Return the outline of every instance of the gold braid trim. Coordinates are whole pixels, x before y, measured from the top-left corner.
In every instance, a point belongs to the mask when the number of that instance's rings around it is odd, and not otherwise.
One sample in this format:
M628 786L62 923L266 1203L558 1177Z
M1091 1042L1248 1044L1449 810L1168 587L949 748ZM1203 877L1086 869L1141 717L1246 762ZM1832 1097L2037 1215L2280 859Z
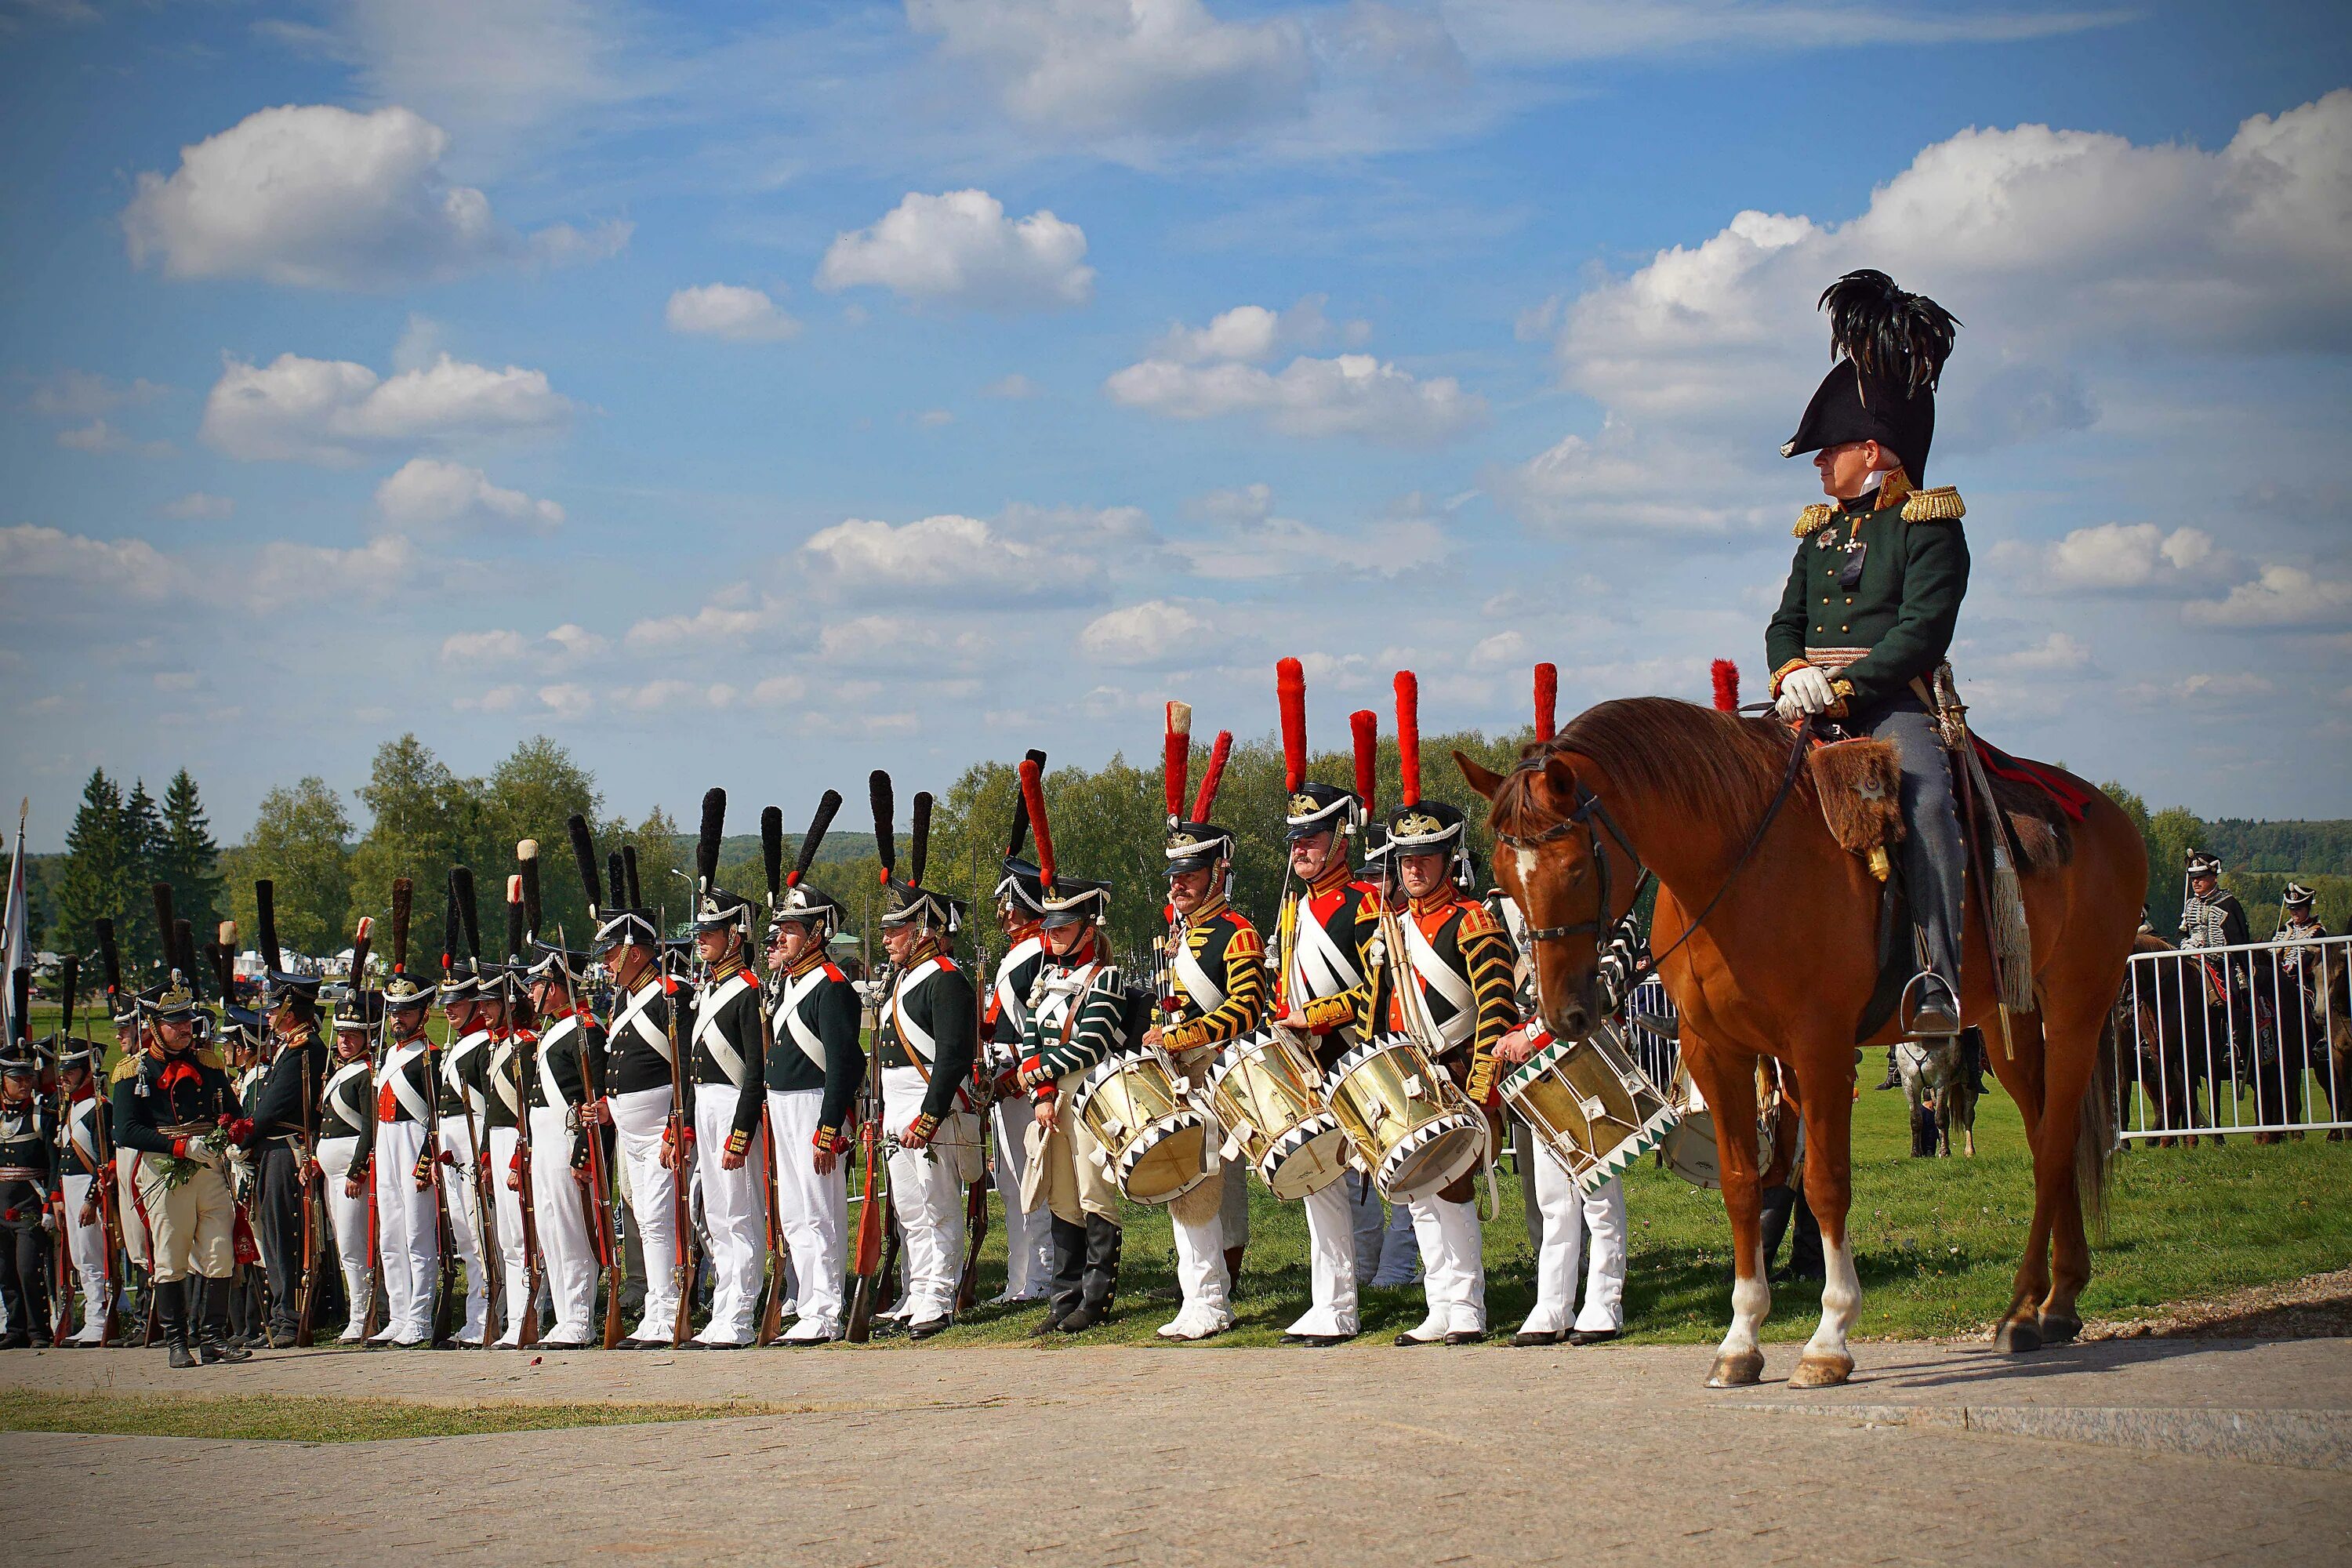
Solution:
M1838 507L1828 503L1813 503L1803 508L1792 531L1793 536L1802 539L1828 524L1838 512Z
M1965 505L1955 487L1946 486L1914 492L1905 500L1902 509L1903 521L1908 522L1958 521L1965 516Z

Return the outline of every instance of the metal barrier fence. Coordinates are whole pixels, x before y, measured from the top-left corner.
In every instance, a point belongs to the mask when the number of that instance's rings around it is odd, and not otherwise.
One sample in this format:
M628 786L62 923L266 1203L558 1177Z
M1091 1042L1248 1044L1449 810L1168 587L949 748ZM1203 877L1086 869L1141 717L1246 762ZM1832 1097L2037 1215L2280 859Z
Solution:
M2347 974L2352 974L2352 935L2293 943L2269 942L2134 954L2118 1003L2116 1121L2118 1142L2243 1132L2265 1141L2288 1133L2324 1131L2340 1136L2352 1123L2352 1005L2347 1005Z
M1679 1066L1678 1015L1659 977L1652 975L1643 980L1627 997L1623 1009L1628 1025L1627 1043L1654 1087L1670 1095Z

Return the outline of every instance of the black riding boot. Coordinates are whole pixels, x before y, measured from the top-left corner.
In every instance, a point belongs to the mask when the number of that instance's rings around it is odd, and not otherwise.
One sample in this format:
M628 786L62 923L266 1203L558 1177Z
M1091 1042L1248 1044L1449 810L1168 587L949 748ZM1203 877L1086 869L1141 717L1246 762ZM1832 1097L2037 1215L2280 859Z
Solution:
M1123 1237L1123 1228L1114 1220L1090 1213L1086 1215L1086 1251L1083 1279L1078 1306L1062 1319L1059 1326L1064 1332L1077 1333L1104 1321L1112 1304Z
M1045 1320L1033 1332L1040 1335L1054 1331L1081 1302L1088 1232L1087 1226L1055 1215L1050 1217L1050 1232L1053 1248L1053 1282Z
M205 1309L200 1347L200 1360L205 1363L245 1362L251 1359L251 1351L241 1345L229 1342L229 1308L234 1290L229 1280L210 1280L205 1291Z
M169 1365L175 1370L192 1368L199 1364L189 1350L187 1300L187 1282L183 1280L150 1281L147 1288L154 1302L159 1333L169 1352Z

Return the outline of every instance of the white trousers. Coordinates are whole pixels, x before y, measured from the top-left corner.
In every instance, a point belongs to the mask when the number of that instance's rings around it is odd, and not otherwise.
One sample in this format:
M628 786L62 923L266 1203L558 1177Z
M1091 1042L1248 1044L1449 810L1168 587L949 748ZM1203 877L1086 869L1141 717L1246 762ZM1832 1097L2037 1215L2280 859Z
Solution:
M948 1150L897 1150L888 1156L890 1192L904 1237L906 1292L900 1310L909 1323L922 1323L952 1315L962 1263L964 1194ZM905 1129L920 1112L929 1088L919 1069L908 1067L884 1069L885 1128L894 1134Z
M1410 1206L1404 1203L1388 1205L1384 1221L1381 1217L1382 1201L1375 1185L1367 1176L1363 1179L1364 1206L1360 1209L1360 1234L1366 1215L1372 1218L1373 1238L1370 1247L1360 1250L1360 1261L1370 1269L1370 1285L1380 1288L1397 1288L1410 1285L1419 1277L1422 1265L1421 1248ZM1351 1173L1349 1181L1359 1179Z
M518 1345L527 1312L536 1310L536 1303L529 1301L530 1285L520 1191L508 1186L520 1142L520 1131L510 1127L494 1127L488 1130L490 1155L489 1180L495 1208L494 1232L502 1274L502 1316L500 1344Z
M131 1263L143 1269L151 1267L151 1252L147 1227L132 1195L136 1186L136 1168L140 1151L118 1146L115 1157L118 1180L115 1190L119 1196L117 1207L125 1252Z
M457 1258L465 1270L467 1297L464 1325L457 1336L461 1343L479 1343L485 1335L488 1300L488 1273L485 1259L484 1232L477 1188L477 1157L472 1131L462 1116L443 1115L438 1129L441 1148L457 1162L438 1166Z
M776 1168L777 1220L796 1284L797 1320L785 1337L796 1341L836 1338L842 1330L846 1226L846 1153L838 1157L830 1174L818 1175L814 1165L814 1142L824 1098L822 1089L768 1093L769 1121Z
M322 1138L317 1145L317 1159L322 1174L329 1217L351 1314L342 1340L354 1342L362 1339L373 1284L370 1262L369 1215L373 1201L369 1190L349 1196L344 1186L359 1142L356 1135Z
M619 1133L620 1156L625 1168L626 1196L645 1264L646 1288L642 1318L632 1337L668 1342L674 1330L677 1302L676 1270L677 1239L674 1220L677 1173L662 1163L663 1136L672 1102L672 1091L666 1087L607 1097L606 1102Z
M993 1180L1004 1211L1007 1254L1007 1297L1017 1300L1044 1296L1049 1289L1052 1273L1051 1212L1042 1199L1034 1211L1022 1208L1022 1186L1028 1158L1026 1140L1034 1117L1034 1100L1024 1095L999 1100L992 1111L997 1128Z
M1621 1182L1612 1177L1589 1196L1580 1195L1571 1178L1549 1152L1538 1152L1533 1175L1542 1223L1542 1237L1536 1261L1537 1301L1521 1331L1557 1333L1572 1329L1612 1331L1622 1327L1622 1301L1626 1265L1626 1222L1624 1195ZM1587 1230L1591 1234L1584 1305L1570 1323L1570 1315Z
M1423 1327L1423 1333L1483 1332L1486 1327L1482 1235L1475 1199L1455 1204L1432 1194L1408 1205L1423 1266L1423 1284L1429 1312Z
M1289 1333L1318 1336L1353 1335L1359 1331L1357 1208L1346 1175L1303 1199L1309 1240L1311 1309L1288 1327Z
M587 1225L584 1193L566 1156L572 1142L568 1106L536 1107L530 1110L532 1144L531 1172L534 1222L555 1321L546 1339L565 1343L592 1344L600 1342L593 1325L597 1280L597 1259Z
M736 1090L724 1084L698 1086L695 1108L698 1179L700 1183L714 1285L711 1318L697 1339L711 1344L745 1344L753 1340L765 1253L763 1184L756 1144L740 1169L725 1170L721 1164L736 1109Z
M388 1302L387 1319L379 1338L407 1343L430 1339L439 1259L439 1242L435 1195L431 1189L418 1190L414 1169L424 1146L425 1128L415 1121L379 1121L375 1131L373 1162L379 1267Z
M69 1255L72 1266L79 1279L84 1303L84 1319L80 1332L74 1337L81 1342L95 1343L100 1336L110 1305L103 1215L87 1226L80 1222L81 1210L93 1190L92 1177L68 1173L63 1179Z

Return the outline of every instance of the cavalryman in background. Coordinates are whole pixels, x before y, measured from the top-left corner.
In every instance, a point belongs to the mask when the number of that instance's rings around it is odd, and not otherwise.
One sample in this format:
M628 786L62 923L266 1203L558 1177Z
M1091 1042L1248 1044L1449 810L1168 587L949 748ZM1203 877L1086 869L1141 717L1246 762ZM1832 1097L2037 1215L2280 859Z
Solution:
M356 976L352 990L335 1005L332 1055L321 1092L315 1152L351 1312L341 1342L356 1344L363 1339L375 1273L371 1260L372 1158L376 1121L373 1088L373 1040L383 1016L380 994L362 988Z
M1411 1034L1477 1105L1493 1101L1496 1047L1517 1022L1511 946L1496 917L1466 891L1473 885L1465 817L1450 804L1422 798L1416 681L1410 671L1396 676L1403 802L1386 820L1391 880L1384 895L1395 913L1375 941L1373 1007L1364 1025L1377 1032ZM1422 1258L1428 1312L1422 1325L1397 1336L1402 1345L1475 1343L1486 1331L1482 1239L1473 1188L1474 1173L1410 1205Z
M1360 1040L1358 1023L1370 1005L1365 949L1379 928L1377 895L1351 868L1349 848L1369 810L1375 742L1370 712L1353 716L1358 791L1307 780L1303 671L1297 660L1286 658L1277 665L1277 691L1285 759L1288 870L1298 881L1286 887L1277 924L1273 1016L1286 1027L1305 1036L1318 1067L1328 1073ZM1358 1205L1345 1175L1303 1199L1309 1238L1310 1310L1287 1327L1285 1342L1330 1345L1358 1334Z
M1171 821L1165 846L1171 923L1162 940L1169 986L1160 1000L1162 1018L1147 1031L1141 1045L1165 1049L1181 1075L1199 1086L1222 1047L1257 1029L1266 1008L1264 944L1258 931L1228 900L1234 841L1230 831L1209 821L1229 737L1221 736L1189 818ZM1182 1304L1178 1316L1158 1331L1162 1337L1190 1341L1208 1337L1231 1327L1229 1249L1237 1254L1243 1238L1229 1235L1224 1222L1228 1186L1237 1169L1199 1184L1170 1204ZM1170 733L1189 733L1189 710L1171 703ZM1181 778L1171 795L1181 797Z
M1970 568L1956 490L1921 489L1934 428L1934 392L1958 323L1931 300L1899 289L1883 272L1850 272L1822 294L1838 357L1781 454L1812 453L1829 502L1807 506L1794 530L1800 543L1765 644L1780 716L1819 715L1896 746L1902 776L1903 873L1916 935L1919 966L1898 1009L1906 1033L1939 1037L1958 1034L1964 857L1956 796L1932 689L1953 637Z
M2222 865L2219 858L2193 848L2186 854L2186 892L2180 926L2180 946L2185 949L2207 949L2248 944L2252 940L2248 917L2236 895L2220 886Z

